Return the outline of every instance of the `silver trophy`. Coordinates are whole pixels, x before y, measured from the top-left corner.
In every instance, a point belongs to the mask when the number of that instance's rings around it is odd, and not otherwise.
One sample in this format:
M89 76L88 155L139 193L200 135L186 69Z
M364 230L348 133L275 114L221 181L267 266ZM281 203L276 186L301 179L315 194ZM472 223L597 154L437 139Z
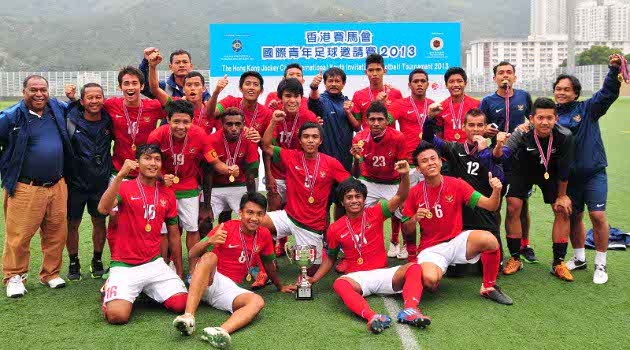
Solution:
M307 280L307 269L311 267L316 259L316 254L317 250L315 245L297 245L289 246L288 241L285 245L285 250L289 259L290 263L295 263L301 270L301 274L296 285L297 289L296 294L296 300L313 300L312 284Z

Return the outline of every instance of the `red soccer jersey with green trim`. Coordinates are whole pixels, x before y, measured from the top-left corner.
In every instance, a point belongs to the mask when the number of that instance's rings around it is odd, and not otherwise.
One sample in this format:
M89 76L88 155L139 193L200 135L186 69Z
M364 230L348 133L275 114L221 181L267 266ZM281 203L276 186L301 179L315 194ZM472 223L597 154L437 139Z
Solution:
M419 114L417 114L409 98L404 98L394 101L388 109L394 120L398 122L400 131L404 136L405 150L409 163L413 165L412 153L417 147L421 140L421 134L423 131L423 125L420 125L418 119L423 120L428 115L428 111L425 111L425 101L420 102L415 100L413 100ZM425 97L427 109L434 101Z
M270 102L274 100L278 102L278 107L274 110L282 110L283 108L283 104L276 91L273 91L268 94L265 100L265 106L269 106ZM308 103L308 98L303 96L301 100L301 103L300 107L306 107Z
M273 134L274 140L274 145L287 149L301 150L301 147L298 135L300 127L307 122L312 122L317 123L317 116L308 109L300 107L297 120L297 123L294 129L293 125L296 119L294 118L285 118L286 126L285 123L277 123ZM282 163L271 163L271 174L276 179L286 179L286 170Z
M259 103L258 102L255 117L254 112L243 108L243 112L245 119L246 126L255 128L260 133L261 137L271 121L272 111L268 108ZM242 97L235 97L230 94L217 103L217 108L222 114L227 108L234 107L241 109L242 108L241 103L243 99ZM219 119L215 127L218 131L221 127L221 120Z
M237 284L241 284L248 271L247 260L239 232L240 220L231 220L223 223L223 230L227 231L225 243L214 247L210 250L218 255L217 271L232 280ZM247 256L251 255L255 237L256 239L256 250L251 258L250 263L256 260L254 255L260 255L261 260L266 261L273 261L275 258L274 247L270 232L266 227L259 226L256 235L250 235L242 234L245 241ZM217 232L220 225L212 230L202 241L206 241Z
M368 129L367 118L366 112L372 101L375 101L379 93L384 90L373 90L369 87L366 88L356 91L353 96L352 101L354 105L352 112L356 117L360 116L363 129ZM388 109L394 101L402 98L402 93L398 89L385 85L384 89L388 94L385 105Z
M396 130L388 127L385 132L385 135L377 142L372 139L370 129L365 129L356 134L352 141L353 145L363 140L363 148L361 168L361 176L374 181L379 182L392 183L399 180L400 176L395 169L395 163L400 160L406 160L406 155L404 145L404 138L403 134Z
M146 196L147 204L143 203L142 196L136 180L122 182L119 189L118 198L118 224L115 230L110 231L107 237L111 253L111 260L134 265L143 264L160 255L160 244L162 239L161 230L163 223L172 224L177 224L177 206L175 196L172 190L158 182L158 200L154 202L155 187L141 185ZM148 222L151 226L149 233L145 229Z
M241 185L245 185L245 171L251 169L258 169L259 165L259 156L257 144L245 138L243 133L241 139L241 143L235 163L239 168L239 176L235 178L234 182L229 182L229 176L216 173L213 177L213 187L219 187ZM227 152L225 146L224 131L221 129L209 136L210 141L214 149L216 150L218 159L227 164L228 162ZM228 142L228 147L232 157L235 157L236 148L238 141Z
M461 127L463 127L464 117L468 111L474 108L479 108L480 104L480 101L466 95L462 103L453 104L451 97L448 98L441 102L443 110L436 118L436 124L439 126L443 126L444 131L444 135L443 139L446 141L464 143L467 138L466 132L461 129L458 121L461 120Z

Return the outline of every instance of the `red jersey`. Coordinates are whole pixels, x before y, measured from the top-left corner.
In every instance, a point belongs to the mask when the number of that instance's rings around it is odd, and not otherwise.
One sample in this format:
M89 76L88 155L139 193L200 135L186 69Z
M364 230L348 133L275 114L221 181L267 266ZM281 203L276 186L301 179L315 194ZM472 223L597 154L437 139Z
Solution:
M133 144L137 146L146 144L149 134L157 127L157 122L166 116L159 101L155 100L145 99L141 99L142 109L142 115L138 115L140 111L140 107L127 107L128 114L131 121L132 125L128 127L123 107L124 98L118 97L111 97L105 101L104 106L105 111L112 117L113 127L113 135L115 141L112 158L113 165L117 172L120 170L126 159L136 159L135 151L131 149ZM134 141L132 138L131 132L134 127L138 130ZM128 175L132 177L137 176L138 172L135 170Z
M283 104L276 91L275 91L268 94L265 101L265 106L269 106L270 102L274 100L278 102L278 107L274 110L283 110ZM301 100L301 106L300 104L301 109L303 107L307 108L308 100L308 98L303 96Z
M400 160L405 160L406 156L404 144L404 137L402 133L392 128L387 128L383 137L377 142L373 140L369 129L365 129L356 134L352 142L354 145L363 140L363 149L361 167L361 176L368 180L379 183L394 183L399 181L399 175L395 168L395 163Z
M300 107L297 120L294 118L285 118L285 123L281 123L277 124L273 134L274 145L276 145L282 148L287 149L301 150L301 147L298 135L300 127L307 122L313 122L317 123L317 116L309 110ZM284 164L280 163L274 163L272 162L270 167L272 176L276 179L285 179L286 177Z
M187 140L172 138L170 131L170 125L163 125L152 132L147 142L157 144L161 149L163 154L162 165L162 174L173 174L179 178L179 182L172 184L171 189L176 192L178 198L190 198L198 195L198 176L201 172L200 163L204 159L208 162L214 161L217 157L217 153L210 142L209 137L202 128L195 125L192 125L187 134Z
M300 225L305 226L312 231L322 232L326 225L325 220L327 204L330 192L334 183L339 183L349 178L350 174L346 171L338 160L323 153L319 152L319 167L315 173L317 159L305 159L301 150L289 150L275 146L272 162L283 162L287 170L286 176L287 202L285 209L289 217ZM312 190L308 188L306 173L304 167L303 160L305 160L310 175L309 181L316 180ZM310 195L314 198L314 203L309 203Z
M177 207L175 195L172 190L158 182L158 200L154 202L155 194L155 187L141 185L146 197L148 209L143 202L142 196L136 180L122 182L117 196L119 216L117 228L109 232L107 237L110 248L112 261L135 265L146 263L160 255L160 244L162 239L161 230L164 221L168 225L177 223ZM147 223L152 226L149 232L145 231ZM146 221L148 216L151 221Z
M443 186L427 187L428 205L425 201L423 185L425 181L422 181L411 189L403 210L404 219L413 217L419 208L430 208L432 214L432 218L425 218L419 221L421 230L420 251L456 237L462 232L462 206L467 205L472 208L475 208L481 195L462 179L446 176L442 176L443 180Z
M352 101L354 105L352 112L357 120L361 120L363 129L368 129L366 112L372 101L375 101L379 93L384 90L373 90L369 87L366 88L356 91L353 96ZM385 85L385 90L388 94L385 105L388 109L394 101L402 98L402 93L398 89ZM387 114L391 117L390 113Z
M464 143L467 138L466 132L462 130L464 123L464 115L470 110L474 108L479 108L480 104L480 101L466 95L461 103L452 104L452 101L450 97L443 101L441 103L443 110L436 118L436 124L439 126L443 126L444 131L444 135L443 139L446 141Z
M273 261L275 258L274 247L270 231L266 227L258 226L257 234L253 235L242 234L243 239L247 248L243 250L241 236L239 232L240 224L240 220L231 220L224 223L223 228L227 233L225 243L208 249L213 252L218 256L217 271L223 275L229 278L238 284L242 283L244 277L248 274L247 257L251 255L250 266L256 260L254 256L259 255L261 260L266 261ZM220 225L212 230L202 241L207 241L209 237L215 234ZM252 253L253 245L256 240L256 250Z
M207 118L206 113L206 106L207 102L204 102L204 107L201 109L195 109L194 112L193 124L203 128L207 135L211 135L215 127L215 120ZM175 97L169 96L169 101L174 101L182 99L181 97Z
M234 182L229 182L229 176L216 173L213 177L213 187L245 186L245 171L253 169L258 169L259 165L259 160L258 145L250 140L246 139L243 132L241 139L241 143L235 163L239 168L239 176L235 178ZM236 148L239 141L229 142L224 138L224 131L221 129L209 136L210 142L217 153L217 157L228 165L228 156L226 148L226 142L230 153L231 157L235 157Z
M393 215L388 211L386 202L382 202L374 206L365 209L366 221L365 235L361 249L361 255L357 250L360 240L363 216L350 220L350 224L355 235L353 239L351 231L347 228L347 215L331 224L328 229L326 236L329 254L337 254L341 248L344 253L344 257L348 263L346 273L361 271L367 271L387 267L387 257L384 242L384 233L383 229L384 221ZM363 259L362 264L358 263L359 258Z
M235 107L243 110L246 126L255 128L262 137L271 120L272 111L266 107L258 103L255 111L250 111L242 107L241 103L243 99L242 97L236 97L229 95L217 103L216 109L223 113L228 108ZM216 126L217 130L221 129L221 120L219 119Z
M413 102L408 98L404 98L394 101L390 106L389 111L393 118L398 122L400 131L404 136L405 150L410 164L413 164L412 154L422 139L423 123L428 115L428 108L434 101L425 97L424 101L416 101L414 98ZM416 108L414 110L414 104Z

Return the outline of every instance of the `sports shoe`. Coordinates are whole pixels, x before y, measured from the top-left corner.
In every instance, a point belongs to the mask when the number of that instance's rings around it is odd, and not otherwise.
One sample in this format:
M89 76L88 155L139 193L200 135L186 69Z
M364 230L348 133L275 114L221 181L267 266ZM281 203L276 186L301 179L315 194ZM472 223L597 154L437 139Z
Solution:
M107 272L104 268L102 260L98 260L92 259L90 267L91 277L91 278L96 279L102 279L103 277Z
M256 278L253 284L252 282L251 289L253 290L260 289L271 283L271 281L266 273L262 272L260 272L256 277Z
M69 271L67 275L68 280L73 281L80 281L82 278L80 270L80 265L79 261L75 261L77 262L71 262L69 265Z
M606 265L596 264L594 273L593 278L593 283L598 284L605 284L608 280L608 275L606 269Z
M40 282L42 285L46 285L52 289L64 288L66 286L65 279L64 281L61 277L57 277L45 283L40 281Z
M566 267L567 267L569 271L578 270L582 270L587 268L587 263L586 261L582 261L573 256L568 262L567 260Z
M195 330L195 319L193 315L188 313L184 314L176 317L173 322L173 326L184 336L189 336L193 334Z
M499 286L495 285L489 288L484 288L482 283L480 291L480 295L485 298L492 300L500 304L507 305L512 305L513 301L510 297L503 293Z
M220 327L207 327L203 329L203 333L200 338L209 342L212 347L220 349L224 349L228 348L231 344L231 338L229 334L225 330Z
M401 245L399 251L399 252L397 255L397 259L402 260L407 260L409 256L405 245Z
M287 238L280 238L279 240L278 238L275 248L275 253L276 257L286 256L284 255L286 255L285 246L285 245L288 240Z
M396 258L399 253L400 249L399 244L398 244L391 242L387 253L387 257L390 258Z
M551 273L552 274L562 280L569 281L567 282L572 282L574 279L566 265L564 261L560 262L562 263L552 266Z
M526 247L521 249L520 252L521 257L527 262L530 263L538 263L538 258L537 258L533 249L531 246L527 245Z
M12 298L18 298L24 296L27 291L23 283L23 281L28 277L27 273L22 275L15 275L10 278L6 286L7 297Z
M413 326L418 327L423 329L431 324L431 320L429 317L422 315L418 309L414 308L405 308L399 312L397 316L397 320L399 323L408 324Z
M344 257L337 265L335 268L336 273L345 274L347 267L348 262L347 261Z
M375 334L378 334L384 331L384 329L389 328L391 325L391 319L389 316L380 314L375 314L368 322L367 326L370 331Z
M503 270L503 274L507 275L511 275L523 269L523 264L520 259L514 258L516 257L511 257L508 261Z

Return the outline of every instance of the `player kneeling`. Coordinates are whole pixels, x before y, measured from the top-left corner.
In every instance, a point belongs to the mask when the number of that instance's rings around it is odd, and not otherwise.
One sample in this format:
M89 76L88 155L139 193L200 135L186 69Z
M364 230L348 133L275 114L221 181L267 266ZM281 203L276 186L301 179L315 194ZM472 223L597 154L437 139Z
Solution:
M450 264L474 264L481 258L483 266L483 282L480 292L481 296L503 304L510 305L514 302L495 285L500 263L500 255L499 244L494 235L487 231L477 230L462 231L462 208L464 204L472 208L478 207L495 212L499 207L502 184L499 179L495 178L489 173L489 182L493 192L489 198L482 195L461 179L441 175L442 163L434 146L423 140L412 154L418 168L425 179L412 188L403 211L404 231L415 239L416 223L421 227L421 238L417 263L421 266L423 286L435 289Z
M247 281L251 281L253 269L252 263L256 255L260 255L261 260L270 278L280 292L291 293L295 291L295 286L290 285L284 286L280 280L273 262L275 258L273 242L269 230L260 226L261 220L265 217L267 204L265 197L258 193L247 193L241 198L239 212L240 220L233 220L223 223L212 231L189 251L191 256L200 257L191 280L185 314L177 317L172 324L184 335L191 335L195 329L195 313L201 300L217 309L233 313L220 327L208 327L203 330L202 339L207 340L215 348L225 348L230 345L231 339L229 334L249 324L265 305L262 297L238 286L247 275Z

